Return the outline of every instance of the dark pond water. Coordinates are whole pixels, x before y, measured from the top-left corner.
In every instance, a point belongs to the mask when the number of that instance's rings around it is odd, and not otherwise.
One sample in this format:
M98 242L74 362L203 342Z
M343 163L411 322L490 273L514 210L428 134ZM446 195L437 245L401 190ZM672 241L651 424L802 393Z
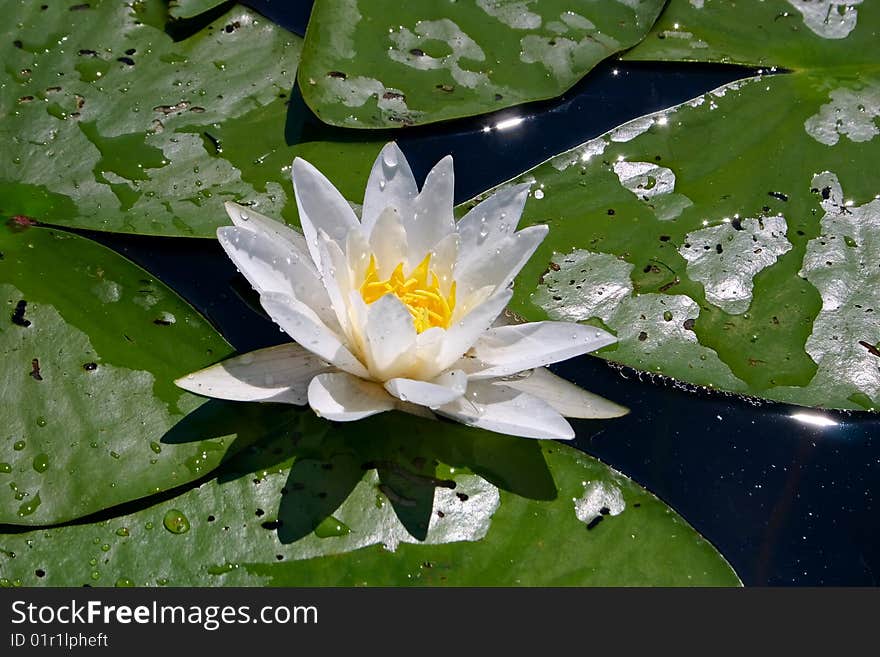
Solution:
M555 371L583 386L632 408L630 416L613 422L578 421L575 445L620 470L669 503L724 554L747 585L876 585L880 576L880 518L874 509L874 495L880 488L880 420L866 414L820 413L789 405L764 403L695 390L586 357L563 363ZM505 110L494 115L404 131L395 135L419 178L445 154L452 153L456 161L457 201L465 200L543 160L637 116L674 105L734 79L750 76L750 69L700 65L615 64L602 65L561 99ZM216 243L211 241L117 236L90 234L148 269L202 311L240 352L283 341L275 326L256 311L248 286ZM303 34L310 3L263 0L246 3L293 31ZM297 130L303 121L320 130L319 121L295 105L290 118ZM514 116L524 119L511 130L482 130Z

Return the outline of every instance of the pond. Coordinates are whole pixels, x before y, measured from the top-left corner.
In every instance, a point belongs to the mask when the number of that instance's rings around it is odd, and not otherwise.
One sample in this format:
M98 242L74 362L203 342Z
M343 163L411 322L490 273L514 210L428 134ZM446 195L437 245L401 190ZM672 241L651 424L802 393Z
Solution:
M281 61L265 74L272 90L236 106L229 93L213 115L208 93L196 114L186 89L149 102L153 138L133 140L96 119L79 127L102 154L88 175L112 191L94 207L51 177L5 175L12 199L0 211L11 217L5 260L39 271L44 284L28 283L24 268L4 277L14 325L25 333L27 386L53 382L76 357L77 376L102 375L71 384L100 399L95 420L62 449L32 426L62 435L73 393L29 400L0 456L15 501L0 530L0 577L5 583L244 585L273 583L584 584L731 584L725 560L744 585L875 585L880 549L873 495L880 485L875 357L879 325L862 311L874 302L872 258L880 239L874 189L858 167L880 157L872 131L837 108L835 142L810 121L838 84L812 84L803 40L856 24L848 13L818 22L796 2L778 2L803 19L787 47L772 44L760 57L745 56L724 8L701 24L692 2L672 2L633 57L606 59L557 97L462 117L438 104L440 122L395 128L381 111L373 130L325 124ZM455 203L469 209L473 198L516 178L532 183L523 223L548 223L548 242L519 276L511 308L526 318L586 321L618 335L619 349L553 364L554 373L631 410L621 419L573 419L574 447L596 460L521 439L428 428L412 419L366 420L337 431L303 410L254 410L254 405L178 398L169 381L223 358L288 342L260 305L260 298L215 240L201 239L225 222L219 200L263 201L260 210L292 220L293 198L270 166L289 176L290 153L313 159L351 201L360 201L369 166L383 142L398 143L419 185L445 154L455 162ZM181 44L215 26L233 36L254 21L273 22L273 39L305 34L312 3L276 3L248 1L254 15L229 1L171 24L170 34ZM129 534L138 531L153 550L182 540L201 565L188 571L171 555L142 568ZM108 248L144 268L147 277L92 247L40 236L48 224ZM861 113L876 112L876 65L867 64L855 88ZM711 38L705 50L733 55L685 63L677 43ZM839 303L849 314L823 322L836 284L858 286ZM619 306L574 290L600 279ZM334 573L330 556L359 550L369 556ZM114 198L133 215L105 218L101 203ZM550 555L525 556L556 544L568 565L550 566ZM213 59L215 95L233 65ZM167 63L186 65L174 47L152 44ZM596 559L627 574L584 573ZM231 193L222 179L230 163L242 172ZM855 257L824 247L837 233ZM146 198L185 186L160 208ZM61 289L90 291L82 309ZM90 495L84 474L92 471L104 490ZM501 558L520 563L508 569L478 567ZM859 6L862 31L880 19ZM77 331L55 333L58 312ZM56 556L61 540L77 546L70 557ZM219 57L196 44L187 57ZM187 163L167 175L165 157ZM630 531L637 544L616 557ZM84 517L83 531L66 529L70 520ZM226 537L234 547L225 551L209 545ZM535 533L535 544L505 537ZM734 258L743 237L751 254ZM71 473L67 481L52 464L57 460ZM406 40L413 58L429 56ZM218 198L200 192L203 177ZM57 576L62 562L77 572ZM173 290L197 312L169 296ZM54 348L59 335L72 346Z

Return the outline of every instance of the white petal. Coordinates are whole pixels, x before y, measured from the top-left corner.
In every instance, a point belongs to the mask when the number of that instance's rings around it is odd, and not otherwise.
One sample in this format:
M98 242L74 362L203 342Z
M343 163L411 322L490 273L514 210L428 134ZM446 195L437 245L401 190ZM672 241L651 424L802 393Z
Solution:
M360 283L364 280L369 263L370 248L366 238L361 231L350 231L347 237L345 249L345 253L352 279L353 287L359 287Z
M387 391L400 400L431 408L435 408L449 403L463 395L467 386L467 377L462 370L452 370L430 381L424 381L405 378L396 378L386 381L384 386Z
M497 288L493 285L487 285L465 294L460 292L457 288L457 297L455 309L454 308L452 321L457 321L466 315L472 310L485 302L492 297Z
M321 260L320 274L322 282L339 326L346 336L351 336L347 299L348 293L351 288L351 275L345 255L337 243L331 240L324 231L319 231L318 240L318 249Z
M487 243L481 246L477 256L465 261L460 258L455 270L455 278L463 296L486 285L494 285L499 289L506 287L520 271L546 236L549 230L546 225L536 225L524 229L511 236L500 238L494 243Z
M403 215L411 214L413 201L419 192L410 167L403 153L395 143L391 142L383 148L373 165L366 188L362 212L362 225L365 234L370 234L380 214L388 207L394 207Z
M504 309L512 296L512 289L506 289L499 292L478 306L447 330L437 361L438 372L446 369L455 362L459 360L477 340L483 332L487 330Z
M360 225L354 212L349 204L332 183L311 164L300 158L295 158L292 167L293 185L301 223L308 248L317 267L320 262L316 239L320 229L326 232L332 240L337 241L341 247L345 245L347 232L358 229Z
M460 246L460 256L464 263L481 253L483 245L496 243L498 239L511 236L516 229L529 191L530 183L505 187L474 207L458 222L457 229L461 239Z
M417 335L413 318L406 306L394 294L387 294L368 306L366 330L366 341L368 346L370 371L380 380L386 380L405 368L408 363L412 362L413 350Z
M398 263L406 260L407 254L407 235L400 215L395 208L386 208L380 215L376 221L369 238L370 249L376 260L377 272L381 280L387 280ZM419 262L410 263L411 266Z
M450 404L434 409L436 413L470 425L501 433L531 438L568 440L574 437L574 431L565 419L547 403L538 398L505 385L492 383L485 381L471 381L465 395Z
M315 310L322 321L335 330L338 326L335 315L330 310L328 297L323 284L308 254L292 248L290 244L262 233L235 226L224 226L217 230L218 241L229 257L255 290L261 294L268 292L276 292L294 297Z
M491 328L482 334L472 349L473 359L466 359L475 369L467 370L472 378L490 378L504 376L553 363L587 353L616 342L616 337L598 328L567 322L545 321Z
M446 236L455 232L455 223L453 213L453 196L454 182L453 161L451 156L447 155L437 163L427 176L423 188L414 202L412 215L404 215L404 221L409 249L409 261L414 264L421 261L429 251Z
M414 361L408 375L423 380L432 379L443 369L437 366L438 358L447 333L445 329L438 327L432 327L418 334L414 349Z
M368 372L360 362L343 343L339 335L327 327L309 307L293 298L279 293L267 293L261 296L261 305L275 322L300 345L341 369L358 376L369 378Z
M178 379L175 383L180 387L191 392L215 398L239 401L260 401L289 403L302 405L307 403L307 388L310 381L315 375L329 371L331 366L297 344L290 343L255 351L231 358L212 366Z
M627 414L629 409L588 391L554 374L545 368L534 369L527 377L505 381L505 385L543 399L563 416L575 418L602 419L619 417Z
M457 259L459 239L457 233L452 233L439 241L432 249L432 255L431 268L437 275L441 285L441 289L444 295L448 295L454 276L454 269Z
M366 337L367 329L367 320L369 307L364 301L359 290L354 289L349 292L349 310L351 323L352 343L358 354L364 354L368 353L368 349Z
M264 235L274 241L280 240L297 249L300 253L305 255L309 253L305 238L301 233L285 224L281 221L272 219L254 211L250 208L231 202L225 202L225 208L229 216L235 225Z
M336 421L351 421L360 419L395 408L395 401L380 385L360 379L345 373L325 373L313 378L308 387L308 403L319 416Z

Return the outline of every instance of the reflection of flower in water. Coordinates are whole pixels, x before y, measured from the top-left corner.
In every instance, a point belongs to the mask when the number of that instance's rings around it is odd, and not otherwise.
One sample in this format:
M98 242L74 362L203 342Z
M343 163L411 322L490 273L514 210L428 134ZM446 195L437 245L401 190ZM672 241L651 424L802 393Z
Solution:
M383 148L370 173L360 220L347 202L323 175L301 158L293 162L293 182L304 234L238 205L226 204L234 225L218 229L219 242L259 294L262 307L296 342L241 355L180 379L177 384L190 391L224 399L308 403L320 416L337 421L355 420L395 408L421 415L440 415L474 426L525 437L568 439L575 434L564 417L614 417L627 412L623 408L587 392L550 373L543 366L612 344L614 337L598 328L563 322L539 322L507 326L499 319L512 295L512 281L547 234L546 225L515 230L528 193L527 184L505 188L476 206L457 223L454 218L452 157L443 158L428 175L421 192L401 151L392 143Z

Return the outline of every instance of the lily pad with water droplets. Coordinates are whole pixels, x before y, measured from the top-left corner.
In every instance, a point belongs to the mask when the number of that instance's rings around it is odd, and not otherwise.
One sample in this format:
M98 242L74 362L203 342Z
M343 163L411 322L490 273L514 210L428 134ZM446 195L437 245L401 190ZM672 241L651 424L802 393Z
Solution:
M852 68L864 66L877 67L877 45L880 27L880 5L870 0L736 0L671 0L645 40L624 55L625 59L652 61L663 60L731 63L802 70L838 67Z
M757 78L728 85L670 110L640 118L552 159L513 181L531 181L533 190L524 212L524 223L549 223L549 236L517 279L513 309L530 319L550 318L594 322L615 331L620 342L599 352L603 357L698 385L812 406L854 409L880 408L880 272L877 268L877 245L880 241L880 188L867 163L880 161L880 75L865 68L861 74L836 78L803 72Z
M360 128L399 127L480 114L529 101L554 97L565 91L602 60L639 42L660 14L663 0L623 0L563 2L551 0L535 3L516 0L484 0L457 3L430 1L403 4L389 1L317 0L311 15L298 78L304 99L321 119L333 125Z
M158 0L128 3L105 0L87 4L13 2L0 31L3 65L0 75L0 134L5 145L0 164L0 216L26 215L46 223L109 231L178 236L213 236L217 226L227 223L222 202L260 200L266 214L281 214L289 175L271 154L287 147L284 140L285 103L293 87L302 40L248 9L238 6L186 39L175 42L163 29L168 17L166 4ZM252 148L235 148L259 129L243 119L269 107L274 109L281 130L272 133L272 145L256 153L266 140L259 138Z
M231 349L212 327L168 288L122 257L80 236L38 227L0 227L0 297L5 309L0 328L0 379L5 416L0 435L0 524L42 525L70 520L202 478L230 454L285 423L287 409L256 409L249 405L213 402L183 392L172 383L175 378L227 356Z
M292 434L253 447L224 465L215 480L172 499L109 520L0 536L0 585L140 585L204 586L239 585L739 585L738 577L715 549L667 506L625 477L576 450L551 442L528 441L399 414L376 415L358 426L328 423L303 410Z

